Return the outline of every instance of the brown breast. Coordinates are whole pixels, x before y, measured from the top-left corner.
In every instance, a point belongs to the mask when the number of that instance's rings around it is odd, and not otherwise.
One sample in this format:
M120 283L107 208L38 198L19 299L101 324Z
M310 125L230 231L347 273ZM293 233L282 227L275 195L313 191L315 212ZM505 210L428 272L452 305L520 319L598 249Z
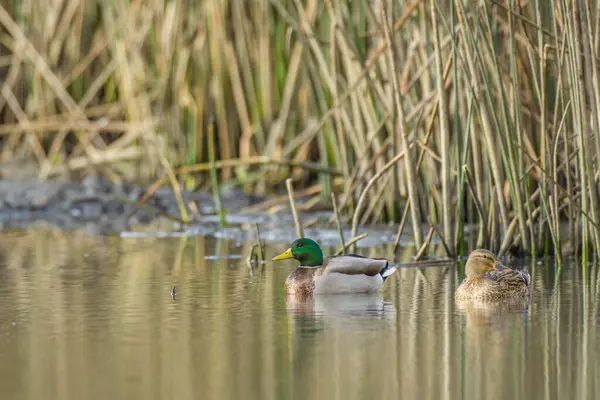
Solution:
M297 267L287 278L285 284L285 290L286 294L303 295L312 295L314 288L314 277L315 273L319 270L319 268L307 267Z

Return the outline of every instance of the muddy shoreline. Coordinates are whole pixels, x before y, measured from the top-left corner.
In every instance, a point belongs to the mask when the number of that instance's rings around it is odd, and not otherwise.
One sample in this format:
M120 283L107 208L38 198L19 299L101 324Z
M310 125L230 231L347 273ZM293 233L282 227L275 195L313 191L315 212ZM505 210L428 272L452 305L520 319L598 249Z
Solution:
M89 176L79 182L67 182L28 180L0 180L0 230L17 229L30 229L41 225L55 227L65 231L81 230L93 235L118 235L122 237L169 237L193 235L211 236L238 242L256 240L255 223L261 226L261 239L267 242L292 242L296 237L293 218L287 207L273 213L261 211L244 210L244 208L260 203L266 199L246 194L241 190L222 187L221 197L227 216L227 227L221 226L216 211L211 193L182 191L182 196L188 212L194 219L188 226L169 219L164 214L180 217L176 196L169 187L160 188L145 203L153 212L135 205L147 191L146 186L130 183L114 184L101 177ZM300 212L300 218L303 223L313 221L310 227L305 227L305 234L325 245L339 246L339 233L330 220L332 210ZM369 247L385 243L392 243L396 234L396 225L369 226L369 235L358 243L358 247ZM350 227L344 224L344 237L351 237ZM411 245L412 239L401 240L401 245ZM192 202L197 210L196 215L189 207ZM299 205L305 200L298 200Z
M67 182L24 180L0 180L0 229L17 228L26 228L39 223L48 223L65 230L82 229L99 234L116 234L137 225L150 223L167 215L180 216L175 195L170 188L164 187L156 191L145 203L153 210L141 208L135 205L146 192L146 187L132 183L112 183L100 177L90 176L79 182ZM197 217L216 213L211 193L182 191L182 196L189 213L194 214L189 205L193 202L199 213ZM257 202L257 198L248 196L238 189L224 189L222 193L223 208L234 212Z

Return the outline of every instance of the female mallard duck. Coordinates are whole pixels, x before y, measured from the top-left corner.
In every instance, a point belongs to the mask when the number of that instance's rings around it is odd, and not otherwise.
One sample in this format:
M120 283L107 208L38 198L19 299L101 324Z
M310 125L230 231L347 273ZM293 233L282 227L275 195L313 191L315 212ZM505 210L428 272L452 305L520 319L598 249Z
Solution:
M382 285L386 278L395 272L395 268L388 265L388 261L384 259L372 259L353 254L323 258L323 254L317 243L310 239L304 238L295 240L289 249L283 253L273 258L273 261L294 258L302 263L286 278L285 289L286 294L309 296L314 294L355 293L369 293L376 292Z
M526 271L521 271L513 270L504 266L500 263L492 252L483 249L473 250L469 257L466 264L466 277L457 289L455 295L456 300L476 300L487 301L514 300L525 299L530 295L531 277Z

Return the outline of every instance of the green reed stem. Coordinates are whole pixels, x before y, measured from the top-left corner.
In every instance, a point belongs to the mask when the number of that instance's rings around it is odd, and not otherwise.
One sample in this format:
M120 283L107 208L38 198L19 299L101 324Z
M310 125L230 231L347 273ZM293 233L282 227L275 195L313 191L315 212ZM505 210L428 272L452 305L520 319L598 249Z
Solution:
M210 123L208 130L208 146L209 162L211 165L210 173L211 185L213 197L213 201L215 206L216 212L219 216L220 225L223 227L227 226L225 210L223 208L218 176L216 166L215 168L216 156L215 142L214 129L214 124Z

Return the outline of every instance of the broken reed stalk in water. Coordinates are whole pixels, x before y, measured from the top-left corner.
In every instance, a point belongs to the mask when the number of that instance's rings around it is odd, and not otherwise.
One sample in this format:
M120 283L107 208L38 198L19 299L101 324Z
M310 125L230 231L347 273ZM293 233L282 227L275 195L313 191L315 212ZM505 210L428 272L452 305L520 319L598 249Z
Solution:
M432 221L428 218L429 226L430 224L430 229L433 229L439 238L441 242L441 243L445 250L448 257L452 257L454 256L447 243L447 241L441 232L438 231Z
M363 239L368 236L368 233L365 233L358 236L354 237L344 246L337 250L338 251L334 254L337 255L335 256L343 254L352 246L358 241Z
M401 219L397 232L393 247L393 251L395 254L397 250L400 243L401 237L406 221L410 204L409 205L410 200L407 200L407 204L405 204L404 210Z
M292 214L296 228L297 238L303 238L304 236L302 225L300 222L298 215L294 198L294 195L292 183L292 179L288 178L286 181L286 186L288 194L289 201Z
M263 243L260 237L260 231L259 226L257 223L253 225L255 226L256 240L260 250L261 261L265 261L265 252Z
M256 248L260 246L259 245L255 243L251 244L251 245L246 258L245 261L246 264L250 275L253 276L253 266L257 264L258 263L257 261L258 257L256 253Z
M431 242L433 235L435 231L431 226L427 235L424 243L415 256L415 261L419 261L425 253L428 247Z

